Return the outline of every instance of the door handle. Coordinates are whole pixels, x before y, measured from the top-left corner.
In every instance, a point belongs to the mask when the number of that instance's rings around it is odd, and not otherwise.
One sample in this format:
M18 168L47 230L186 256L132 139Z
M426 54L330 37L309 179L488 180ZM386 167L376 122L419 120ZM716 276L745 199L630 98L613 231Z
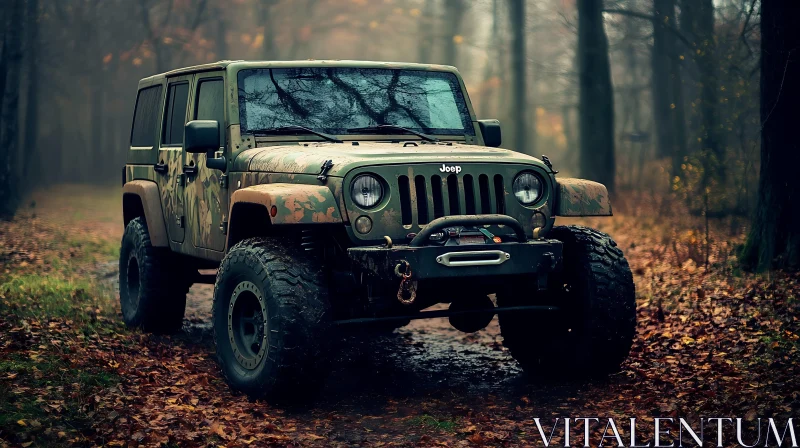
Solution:
M168 171L168 167L164 162L160 162L155 165L154 166L154 171L155 171L162 174L167 172Z

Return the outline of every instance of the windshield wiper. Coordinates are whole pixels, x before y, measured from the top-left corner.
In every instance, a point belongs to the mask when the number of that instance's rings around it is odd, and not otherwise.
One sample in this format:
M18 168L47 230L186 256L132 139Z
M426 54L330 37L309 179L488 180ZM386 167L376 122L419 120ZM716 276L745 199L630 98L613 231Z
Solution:
M319 136L326 140L337 143L342 143L342 140L333 135L317 131L307 127L296 125L292 125L288 126L283 126L275 128L263 129L252 131L255 135L272 135L295 134L311 134Z
M390 131L413 134L424 140L431 142L439 142L440 140L430 135L407 128L396 125L388 124L381 124L372 126L346 129L349 132L376 132L389 130Z

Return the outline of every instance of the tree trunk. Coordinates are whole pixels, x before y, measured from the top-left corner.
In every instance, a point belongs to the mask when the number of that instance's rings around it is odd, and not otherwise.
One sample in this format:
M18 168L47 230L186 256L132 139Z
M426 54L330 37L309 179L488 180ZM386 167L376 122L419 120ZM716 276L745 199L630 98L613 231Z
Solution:
M20 74L22 55L22 42L21 44L24 0L12 0L13 3L9 6L10 14L7 32L4 42L3 60L5 67L5 87L1 105L2 114L0 116L2 124L0 143L0 219L7 219L13 217L19 202L19 196L17 166L17 158L19 138L19 98Z
M264 60L273 60L277 58L277 51L274 40L275 32L273 28L273 23L272 8L275 2L271 0L266 1L262 0L259 6L261 15L261 23L264 27L263 56Z
M39 90L40 86L38 65L39 51L38 0L27 0L27 15L26 19L27 33L27 86L26 109L24 127L24 145L23 177L25 186L34 185L39 179L37 173L41 173L39 159L41 155L38 150L37 140L39 119Z
M526 61L527 63L525 25L525 0L510 0L509 5L510 20L512 33L511 64L511 69L513 76L513 83L512 96L513 100L511 112L514 118L514 147L517 151L533 155L534 150L529 143L527 131L529 126L527 108Z
M762 127L761 138L761 162L759 182L758 201L755 217L742 254L743 266L761 271L772 268L800 268L800 177L796 172L800 162L800 142L797 138L795 110L800 99L800 84L794 81L800 78L800 29L795 20L800 12L800 2L782 2L766 1L761 3L761 67L760 84L761 90L760 111Z
M483 80L484 86L480 93L478 104L480 105L482 116L493 116L494 108L489 106L490 100L497 96L497 90L488 88L487 84L494 76L498 63L497 59L489 58L484 67ZM499 15L498 0L493 0L492 7L492 28L489 40L489 49L492 54L499 54L501 50L499 47Z
M604 28L601 1L578 0L578 42L580 105L580 167L582 176L605 184L609 191L615 191L614 122L614 104L608 50L608 43Z
M444 64L454 66L458 65L458 44L456 41L457 37L460 37L461 28L464 12L464 5L461 0L445 0L445 19L447 26L447 32L445 36L443 62Z
M654 0L653 20L653 45L651 53L652 83L652 94L653 116L655 124L655 146L657 158L665 158L672 157L674 152L673 115L671 111L672 98L671 68L673 47L672 42L673 37L668 29L669 25L674 22L674 0Z
M707 186L715 179L719 182L724 182L724 146L721 141L719 129L718 106L718 98L717 94L718 84L715 61L716 46L714 28L714 9L713 0L682 0L681 29L693 37L694 47L690 50L694 53L698 74L698 80L696 88L699 104L699 116L698 131L701 144L701 157L704 166L703 187Z
M701 92L701 105L703 136L703 149L707 156L706 172L716 177L721 182L724 178L724 146L720 140L717 112L718 94L717 96L718 82L716 74L715 56L716 46L714 32L714 11L713 0L703 0L698 3L699 8L698 27L698 43L702 45L701 52L698 59L698 67L700 72Z
M420 63L431 63L431 49L433 45L431 29L431 23L433 19L433 0L423 0L424 4L422 12L422 16L419 21L418 27L418 31L420 38L418 48L418 59Z
M219 10L218 13L219 17L216 21L216 27L215 31L216 35L215 41L216 45L216 60L221 60L232 59L228 57L229 52L226 40L227 32L227 23L223 14L223 11ZM272 34L272 30L268 29L268 25L265 23L264 43L265 47L268 45L274 45L274 43L271 39ZM270 39L268 43L266 39Z
M672 155L672 176L682 176L682 166L684 159L688 154L685 107L684 96L684 85L682 79L682 65L676 48L672 58L671 70L672 94L672 102L675 106L672 110L672 121L674 136L674 151Z

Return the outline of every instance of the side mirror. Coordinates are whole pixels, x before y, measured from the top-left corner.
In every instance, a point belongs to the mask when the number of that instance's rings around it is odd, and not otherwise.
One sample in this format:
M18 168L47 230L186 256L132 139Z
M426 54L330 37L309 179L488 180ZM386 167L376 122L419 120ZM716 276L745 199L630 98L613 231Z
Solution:
M187 152L196 154L203 153L207 154L206 162L206 166L211 169L215 169L224 171L227 165L225 158L215 158L215 153L220 147L220 134L218 121L214 120L196 120L188 122L185 126L184 147Z
M206 153L218 150L220 146L219 125L217 121L213 120L197 120L188 122L185 126L185 150L189 153Z
M479 120L478 123L486 146L493 147L499 147L502 143L500 122L496 119L486 119L484 120Z

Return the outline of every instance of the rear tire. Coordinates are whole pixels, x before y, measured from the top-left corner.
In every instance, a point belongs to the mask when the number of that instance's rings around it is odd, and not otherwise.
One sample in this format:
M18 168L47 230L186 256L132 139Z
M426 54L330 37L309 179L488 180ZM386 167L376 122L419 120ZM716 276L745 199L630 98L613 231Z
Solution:
M330 325L330 308L327 288L321 268L315 259L290 244L271 238L251 238L238 243L226 255L219 269L214 292L213 316L214 336L218 359L223 373L230 386L252 397L283 401L312 398L320 389L327 369L326 354L324 348Z
M188 267L167 248L153 247L149 235L144 217L137 217L127 224L122 240L120 252L119 277L120 301L123 319L127 326L157 333L172 333L181 329L186 305L186 295L191 284Z
M616 372L629 353L635 333L636 319L635 287L629 265L622 252L608 235L583 226L553 227L548 237L563 241L563 271L549 279L549 290L543 294L542 302L560 307L559 316L553 319L534 320L528 313L501 314L499 318L504 344L526 372L542 377L584 377L602 375ZM530 304L530 299L498 294L498 300L501 306Z

